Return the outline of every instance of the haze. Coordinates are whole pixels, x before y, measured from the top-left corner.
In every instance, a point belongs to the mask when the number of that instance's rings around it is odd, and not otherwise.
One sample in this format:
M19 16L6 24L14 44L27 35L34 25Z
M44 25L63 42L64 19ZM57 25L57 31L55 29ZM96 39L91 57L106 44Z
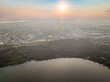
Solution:
M21 19L26 18L73 18L88 19L92 18L93 19L109 19L110 17L110 0L0 0L0 19L10 19L23 18ZM62 4L62 7L59 7L59 4Z

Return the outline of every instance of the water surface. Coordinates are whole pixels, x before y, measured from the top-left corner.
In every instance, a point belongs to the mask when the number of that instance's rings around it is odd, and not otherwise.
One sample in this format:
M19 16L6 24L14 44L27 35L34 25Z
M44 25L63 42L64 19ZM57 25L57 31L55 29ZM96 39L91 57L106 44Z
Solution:
M0 70L0 82L110 82L110 70L106 67L100 64L87 60L80 59L74 58L59 58L61 59L56 59L45 61L33 61L29 62L19 65L13 66L2 68Z

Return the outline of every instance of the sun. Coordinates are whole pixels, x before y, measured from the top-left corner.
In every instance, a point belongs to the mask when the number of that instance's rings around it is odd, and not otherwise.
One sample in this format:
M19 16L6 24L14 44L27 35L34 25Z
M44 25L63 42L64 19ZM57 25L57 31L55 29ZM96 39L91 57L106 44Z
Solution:
M68 6L67 5L67 4L63 2L61 3L60 3L58 7L61 12L62 12L66 11Z
M55 7L56 8L56 12L55 12L57 16L63 18L68 16L70 11L70 4L68 2L62 1L60 2L58 2Z
M67 6L65 5L67 4L62 3L61 5L60 3L59 9L62 11L66 11Z

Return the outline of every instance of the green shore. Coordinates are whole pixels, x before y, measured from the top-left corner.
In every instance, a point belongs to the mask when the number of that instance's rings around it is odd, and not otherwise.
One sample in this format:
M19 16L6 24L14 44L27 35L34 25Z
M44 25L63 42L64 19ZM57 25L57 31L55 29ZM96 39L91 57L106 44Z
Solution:
M0 67L10 66L14 65L21 64L28 61L35 60L37 61L46 60L58 58L82 58L84 59L93 61L104 65L105 66L109 67L110 69L110 45L106 45L102 44L98 45L92 43L90 39L80 39L76 40L74 39L71 39L67 40L60 40L56 41L42 42L38 42L30 44L13 45L1 45L0 48Z

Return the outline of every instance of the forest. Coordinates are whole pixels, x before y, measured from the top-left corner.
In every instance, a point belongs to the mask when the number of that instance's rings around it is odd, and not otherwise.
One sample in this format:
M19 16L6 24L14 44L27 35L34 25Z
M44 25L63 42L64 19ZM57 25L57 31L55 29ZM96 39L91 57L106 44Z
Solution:
M105 66L109 67L110 69L110 45L100 44L101 45L93 44L95 43L91 42L91 39L68 39L64 40L49 41L45 42L39 42L28 44L12 45L0 45L0 67L10 66L14 65L21 64L28 61L35 60L37 61L46 60L58 58L81 58L87 60L93 61L104 65Z

